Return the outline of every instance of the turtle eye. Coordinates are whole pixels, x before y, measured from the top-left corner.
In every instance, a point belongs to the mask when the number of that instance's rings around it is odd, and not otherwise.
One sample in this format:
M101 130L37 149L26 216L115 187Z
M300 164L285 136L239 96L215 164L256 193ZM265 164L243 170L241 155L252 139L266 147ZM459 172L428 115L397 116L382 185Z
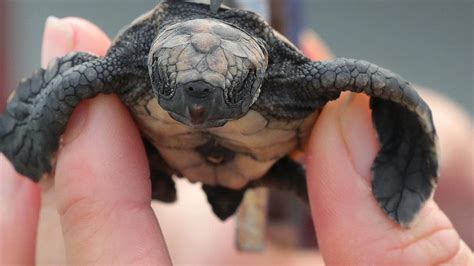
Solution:
M169 81L169 79L167 73L164 72L162 68L158 68L158 72L157 70L159 76L162 77L161 80L162 84L161 84L160 94L166 97L170 96L172 95L174 91Z
M251 95L252 91L252 86L256 79L256 72L255 68L249 68L249 70L246 76L242 76L231 89L228 94L228 99L230 103L235 104L240 102L245 99L243 98L250 97L254 97Z
M150 72L150 77L152 85L156 94L161 96L168 97L172 95L174 90L170 84L168 76L162 67L160 67L157 57L153 57Z

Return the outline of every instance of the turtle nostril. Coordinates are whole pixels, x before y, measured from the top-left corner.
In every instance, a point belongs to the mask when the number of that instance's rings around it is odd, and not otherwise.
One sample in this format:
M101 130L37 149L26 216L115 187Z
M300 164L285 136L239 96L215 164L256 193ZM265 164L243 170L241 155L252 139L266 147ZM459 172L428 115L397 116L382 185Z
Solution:
M208 84L202 83L195 83L191 84L188 84L188 86L185 86L185 90L189 96L200 98L206 97L211 94L212 91Z

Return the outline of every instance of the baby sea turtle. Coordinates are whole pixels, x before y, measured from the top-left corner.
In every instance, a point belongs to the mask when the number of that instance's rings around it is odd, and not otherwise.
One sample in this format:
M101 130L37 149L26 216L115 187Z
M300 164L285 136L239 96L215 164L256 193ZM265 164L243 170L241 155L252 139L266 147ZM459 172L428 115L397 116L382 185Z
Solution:
M320 111L328 101L337 99L344 90L369 94L373 120L381 144L381 148L372 166L372 185L374 196L387 214L401 225L408 225L431 194L436 183L438 167L435 130L430 109L406 80L388 70L362 60L338 59L331 61L310 61L292 44L274 30L258 15L248 11L220 7L220 0L209 5L179 1L163 1L152 10L135 20L122 31L104 57L78 52L52 61L46 69L39 69L29 78L22 81L0 118L0 149L13 164L18 172L37 182L44 174L51 173L53 157L59 146L59 140L74 109L81 101L102 94L116 93L128 107L142 133L150 161L153 198L169 202L177 199L172 175L183 176L194 182L200 182L216 215L224 220L235 212L248 188L266 186L293 191L303 199L307 199L304 169L289 157L289 153L303 146Z

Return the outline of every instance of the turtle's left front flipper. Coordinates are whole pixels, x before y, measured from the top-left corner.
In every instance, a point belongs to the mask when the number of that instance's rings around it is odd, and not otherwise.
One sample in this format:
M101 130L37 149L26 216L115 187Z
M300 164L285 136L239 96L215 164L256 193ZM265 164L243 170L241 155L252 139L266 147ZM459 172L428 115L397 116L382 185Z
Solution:
M371 96L370 105L372 112L372 116L381 146L380 150L372 166L372 189L375 196L380 205L389 216L403 226L408 226L425 202L431 195L437 180L438 172L437 138L430 109L408 82L392 72L362 60L338 59L334 61L318 62L309 62L294 66L285 85L293 91L286 90L287 106L293 106L293 110L307 110L320 107L327 100L337 99L342 91L349 91L363 93Z
M99 58L83 53L73 53L52 62L47 69L39 69L29 78L21 82L13 97L9 102L4 113L0 115L0 151L11 161L18 172L38 182L42 175L51 172L51 160L59 146L59 140L75 107L83 100L90 98L102 93L111 93L124 87L128 73L123 63L113 57Z

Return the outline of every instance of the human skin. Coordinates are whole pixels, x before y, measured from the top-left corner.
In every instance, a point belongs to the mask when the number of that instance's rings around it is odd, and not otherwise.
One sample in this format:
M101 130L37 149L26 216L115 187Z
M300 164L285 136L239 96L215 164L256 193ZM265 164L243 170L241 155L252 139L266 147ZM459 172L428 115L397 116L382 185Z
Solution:
M67 262L74 264L103 263L170 264L172 256L174 263L185 262L179 259L184 256L191 262L234 262L283 262L287 252L280 257L273 249L262 255L239 255L224 249L223 241L233 243L228 233L231 221L225 224L226 233L220 235L221 241L210 242L206 237L184 243L199 243L191 247L174 245L164 225L157 222L165 220L166 207L157 206L158 220L150 205L151 197L148 165L140 135L127 110L114 95L97 97L79 105L69 122L56 163L54 192L56 208L59 214ZM339 100L328 104L315 125L306 154L306 163L310 203L322 255L326 264L429 264L448 263L466 265L473 264L472 252L462 240L445 213L439 209L434 200L430 199L410 228L404 230L387 218L376 202L370 190L370 167L378 148L368 108L368 97L362 95L346 94ZM35 261L36 236L41 194L40 187L17 174L6 160L0 157L0 264L16 263L31 264ZM425 98L431 105L441 140L441 176L451 177L442 186L462 184L457 197L444 196L445 202L461 196L464 206L472 176L469 155L471 148L465 143L472 144L472 132L467 118L443 98L428 93ZM110 44L108 37L93 24L78 18L67 18L62 20L50 19L44 36L42 66L54 57L77 50L103 55ZM193 227L177 227L186 220L181 213L170 230L178 237L196 234ZM299 264L316 262L314 256L307 256L299 260L295 259ZM438 112L459 123L448 123L437 119ZM209 254L199 254L196 250L211 250ZM195 219L194 224L200 224L198 215L187 219ZM456 153L450 152L453 146L457 148ZM169 251L162 235L167 238ZM183 255L192 252L196 257ZM49 241L39 239L46 246ZM165 228L163 235L159 225ZM210 236L217 234L209 231Z

